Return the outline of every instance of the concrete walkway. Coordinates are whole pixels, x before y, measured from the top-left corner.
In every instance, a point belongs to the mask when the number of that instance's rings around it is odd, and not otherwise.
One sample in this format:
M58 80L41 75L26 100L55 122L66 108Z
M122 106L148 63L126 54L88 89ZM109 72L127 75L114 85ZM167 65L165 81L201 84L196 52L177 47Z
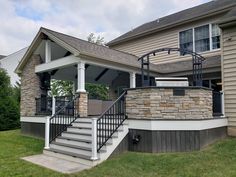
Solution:
M81 164L77 163L62 159L54 157L49 156L44 154L39 154L41 155L35 155L22 158L22 159L27 161L38 165L43 167L48 168L55 171L68 174L82 171L83 170L91 168L91 167Z

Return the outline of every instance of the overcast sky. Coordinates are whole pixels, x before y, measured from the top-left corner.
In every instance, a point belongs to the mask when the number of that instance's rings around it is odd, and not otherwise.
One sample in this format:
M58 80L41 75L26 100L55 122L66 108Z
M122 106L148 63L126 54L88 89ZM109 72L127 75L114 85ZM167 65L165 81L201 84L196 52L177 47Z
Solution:
M124 33L142 24L172 13L210 1L211 0L0 0L0 5L1 9L0 14L0 55L7 55L19 50L29 45L35 36L41 26L48 28L84 39L92 32L96 34L104 37L106 42L107 42Z

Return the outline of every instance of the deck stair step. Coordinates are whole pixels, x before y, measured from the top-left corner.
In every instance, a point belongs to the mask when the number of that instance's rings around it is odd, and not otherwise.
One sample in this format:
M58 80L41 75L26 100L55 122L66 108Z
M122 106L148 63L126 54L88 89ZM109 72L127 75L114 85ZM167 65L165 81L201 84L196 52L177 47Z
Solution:
M95 160L91 160L92 152L92 122L91 117L87 118L78 118L73 122L71 126L67 127L66 131L62 132L60 136L58 136L55 140L50 143L50 148L44 150L44 153L53 156L73 161L87 165L93 166L97 164L102 162L103 160L108 158L111 153L111 149L115 150L114 143L117 147L117 142L119 138L119 134L121 134L124 130L128 133L128 129L124 127L128 124L125 123L117 129L117 130L101 149L98 154L99 159ZM105 126L101 128L99 132L98 139L105 136L104 134L111 131L108 128L118 125L116 124L109 126L109 122L104 122ZM121 135L122 137L125 135Z

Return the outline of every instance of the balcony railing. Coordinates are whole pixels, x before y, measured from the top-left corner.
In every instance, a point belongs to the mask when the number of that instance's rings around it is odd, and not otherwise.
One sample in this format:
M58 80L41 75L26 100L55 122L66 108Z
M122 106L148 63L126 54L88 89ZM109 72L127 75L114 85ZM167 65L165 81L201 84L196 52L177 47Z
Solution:
M52 115L52 107L53 101L52 97L42 97L40 98L36 98L36 115ZM56 112L66 105L67 104L73 99L73 96L58 96L60 97L55 97L55 104ZM69 105L67 108L68 109L71 109ZM70 106L73 107L73 105ZM67 111L69 110L65 110ZM63 115L63 112L62 113Z

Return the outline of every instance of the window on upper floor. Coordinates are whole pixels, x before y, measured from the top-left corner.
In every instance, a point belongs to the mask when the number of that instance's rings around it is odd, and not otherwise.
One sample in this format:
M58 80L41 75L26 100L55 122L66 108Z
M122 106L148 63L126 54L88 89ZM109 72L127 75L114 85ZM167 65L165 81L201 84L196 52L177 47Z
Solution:
M216 24L212 24L212 49L216 49L220 48L220 29L218 25Z
M179 40L180 48L193 51L196 52L202 52L214 50L220 48L220 30L217 24L207 24L209 25L205 25L194 28L180 32L179 35ZM182 52L181 55L183 55Z
M210 49L210 38L209 25L205 25L205 26L198 27L194 29L195 41L195 52L200 52L209 51Z
M193 48L193 29L191 29L184 31L180 32L180 38L179 36L180 42L180 48L186 49L187 50L191 50L192 52Z

